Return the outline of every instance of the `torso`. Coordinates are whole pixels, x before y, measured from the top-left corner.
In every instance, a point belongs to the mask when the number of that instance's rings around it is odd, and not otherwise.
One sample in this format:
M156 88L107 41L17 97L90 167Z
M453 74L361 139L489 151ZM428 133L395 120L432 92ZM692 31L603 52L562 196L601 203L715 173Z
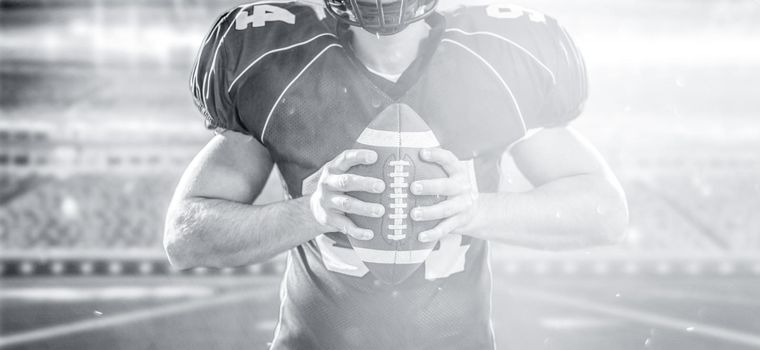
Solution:
M524 136L533 123L532 116L539 114L555 81L552 71L537 58L541 49L532 36L543 35L529 23L506 23L491 9L479 7L445 16L435 15L428 19L432 29L417 58L395 84L368 71L347 48L347 31L338 29L334 20L317 9L292 3L265 3L234 9L210 38L225 45L216 56L226 61L210 80L225 87L229 96L201 97L201 110L220 109L219 104L231 103L225 111L234 110L235 120L224 122L253 136L266 146L278 167L291 197L301 197L314 184L313 174L342 151L351 147L367 124L391 103L406 103L426 121L442 145L463 160L471 160L480 192L494 192L498 190L499 162L506 148ZM389 287L377 282L353 252L350 244L343 234L327 233L290 251L282 296L281 320L274 339L273 349L306 349L392 348L396 349L493 348L493 336L490 326L490 274L487 242L454 233L439 243L423 266L403 284ZM510 25L519 28L509 39L501 36ZM272 14L261 10L261 6L277 7ZM258 23L252 19L259 7ZM221 36L228 27L231 33Z

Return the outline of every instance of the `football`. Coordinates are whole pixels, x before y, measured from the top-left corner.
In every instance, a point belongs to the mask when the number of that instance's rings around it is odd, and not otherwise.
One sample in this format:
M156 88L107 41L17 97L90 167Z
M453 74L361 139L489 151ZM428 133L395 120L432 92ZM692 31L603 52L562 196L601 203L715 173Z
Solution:
M432 205L446 199L442 196L414 196L409 190L410 184L418 180L440 178L448 176L438 164L424 161L418 156L421 149L441 146L432 131L424 121L410 106L403 104L392 104L385 109L365 128L356 141L354 148L375 150L379 156L375 164L354 166L349 173L382 179L386 185L385 191L379 194L363 192L350 192L349 194L363 201L383 204L385 211L384 217L376 218L348 214L357 226L372 230L375 234L371 240L365 241L349 238L354 250L370 271L377 279L389 284L398 284L405 280L422 265L437 242L422 243L418 239L418 234L435 226L439 221L429 221L419 222L411 220L410 211L415 207Z

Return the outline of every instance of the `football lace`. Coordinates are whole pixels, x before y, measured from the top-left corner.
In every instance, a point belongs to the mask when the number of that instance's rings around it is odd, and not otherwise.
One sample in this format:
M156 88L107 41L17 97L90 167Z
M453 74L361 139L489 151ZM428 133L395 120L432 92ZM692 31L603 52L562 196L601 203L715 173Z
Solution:
M389 176L394 180L390 185L392 190L389 195L391 202L389 206L392 210L388 216L393 222L387 226L393 233L387 236L388 239L396 241L406 238L405 232L407 228L406 221L408 217L408 201L407 203L409 185L407 179L409 176L407 169L410 165L409 161L401 160L389 161L389 166L393 169Z

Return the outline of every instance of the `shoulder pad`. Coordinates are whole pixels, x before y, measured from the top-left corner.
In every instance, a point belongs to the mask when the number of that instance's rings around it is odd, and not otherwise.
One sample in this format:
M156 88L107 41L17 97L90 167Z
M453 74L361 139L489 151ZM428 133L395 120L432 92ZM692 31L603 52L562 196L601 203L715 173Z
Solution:
M271 1L259 1L250 4L242 5L228 12L228 16L221 24L225 31L221 39L226 50L233 53L229 56L239 58L244 61L248 58L291 43L305 40L328 29L322 21L325 16L324 10L318 7L307 5L297 2Z
M501 2L497 2L489 5L481 6L462 7L447 15L447 33L448 37L479 52L483 57L493 63L496 69L505 76L518 64L523 76L533 74L544 82L547 93L544 97L545 105L540 112L525 116L525 123L528 128L556 126L568 122L579 114L587 95L586 74L583 59L566 31L555 19L540 12L522 7ZM498 64L509 56L513 58L509 65ZM523 59L516 62L515 57Z
M538 11L515 5L502 2L496 2L488 5L470 6L460 7L448 14L448 18L447 22L449 27L459 27L464 30L487 31L493 32L497 34L502 34L522 32L534 30L541 30L542 27L549 29L558 25L555 19Z
M269 53L300 43L332 36L322 8L293 1L259 1L238 6L222 14L216 22L202 43L191 78L191 88L196 104L206 118L207 126L231 129L245 133L250 133L246 126L238 122L240 118L234 115L230 94L234 84L245 73L250 73L251 66L259 59Z

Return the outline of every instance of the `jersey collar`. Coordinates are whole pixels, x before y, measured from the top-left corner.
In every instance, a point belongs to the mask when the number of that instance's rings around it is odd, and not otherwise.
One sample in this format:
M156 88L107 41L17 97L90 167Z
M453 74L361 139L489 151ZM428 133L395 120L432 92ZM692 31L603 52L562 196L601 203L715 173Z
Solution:
M396 101L400 98L412 87L417 83L425 72L436 50L439 45L445 30L445 17L436 12L426 18L425 20L431 28L429 36L421 41L417 57L402 74L398 81L395 83L379 76L371 72L367 68L355 55L350 44L353 34L349 29L347 24L339 23L337 27L337 34L347 56L359 72L364 75L377 87L383 91L390 97Z

